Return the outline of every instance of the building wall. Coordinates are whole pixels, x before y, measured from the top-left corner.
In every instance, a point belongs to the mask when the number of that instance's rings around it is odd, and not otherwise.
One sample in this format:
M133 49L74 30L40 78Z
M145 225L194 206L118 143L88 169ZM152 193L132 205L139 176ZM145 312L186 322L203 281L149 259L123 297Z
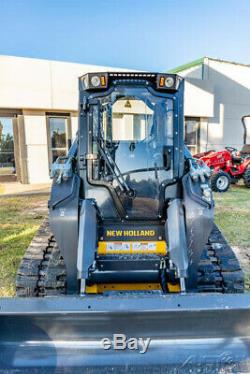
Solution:
M209 81L204 81L204 80L189 78L189 77L185 80L184 103L184 115L192 117L214 117L214 97L213 88Z
M48 157L47 130L46 125L46 119L45 112L39 111L23 110L23 117L25 129L25 144L27 155L27 170L28 168L27 182L32 183L43 183L49 181L48 164L49 166Z
M77 110L78 104L78 77L88 72L103 71L126 71L126 69L114 68L110 67L63 62L37 59L8 56L0 56L0 108L46 109L47 110Z
M193 66L184 70L183 70L180 72L177 73L181 75L181 76L186 77L193 79L203 79L203 72L204 74L203 68L203 64L198 64L200 65Z
M211 92L210 113L207 115L201 115L201 151L209 149L221 149L226 146L230 146L241 149L243 142L243 127L241 123L241 119L243 115L250 114L250 66L236 63L222 61L209 58L204 58L204 63L182 71L178 74L184 76L187 80L191 80L193 85L199 88L200 84L204 84L204 91ZM196 116L199 111L196 106L200 108L203 113L207 112L203 108L205 101L201 94L197 102L191 88L185 95L186 105L185 116ZM206 106L209 106L208 101ZM194 77L199 79L192 79Z
M241 121L242 116L250 114L250 67L242 65L212 60L208 60L207 79L213 83L214 90L215 106L214 117L209 119L209 142L219 148L226 146L241 148L243 143L243 127Z
M78 127L78 113L75 113L75 114L71 116L72 133L72 137L74 140Z
M78 106L78 77L88 72L101 71L127 71L127 69L114 68L110 67L81 64L8 56L0 56L0 113L8 111L16 113L15 126L15 151L18 180L24 183L45 183L49 181L49 159L47 125L46 113L60 114L65 113L70 115L70 123L73 139L77 130L78 122L77 114Z
M25 175L22 175L21 183L46 183L50 181L49 172L49 148L48 141L49 133L48 135L47 116L48 112L40 110L23 110L23 115L18 115L18 123L20 127L23 123L24 130L22 134L23 150L25 156L22 161L22 166L26 167L27 171ZM73 140L75 137L78 125L78 121L77 112L69 112L69 119L72 135ZM62 113L59 111L57 113L59 117Z

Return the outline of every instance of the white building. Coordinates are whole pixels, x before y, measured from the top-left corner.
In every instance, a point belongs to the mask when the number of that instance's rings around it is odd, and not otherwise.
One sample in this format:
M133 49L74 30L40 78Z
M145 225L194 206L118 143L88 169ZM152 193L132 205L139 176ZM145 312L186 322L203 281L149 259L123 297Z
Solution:
M102 66L88 65L54 61L8 56L0 56L0 180L17 180L23 183L45 183L49 181L49 167L52 161L59 155L64 155L68 147L68 141L74 137L78 123L78 77L88 72L115 70L126 70ZM60 135L56 138L52 136L55 129Z
M185 77L187 82L185 97L185 113L186 141L190 148L193 152L209 150L210 149L221 149L226 146L230 146L241 150L243 143L243 127L241 121L242 116L250 115L250 65L249 65L205 57L200 59L172 70L172 71ZM200 92L196 91L200 88ZM250 143L250 138L247 142Z
M65 154L68 147L68 141L73 137L77 129L78 89L78 77L88 72L115 70L126 70L117 68L35 59L7 56L0 56L0 180L12 179L25 183L43 183L49 181L49 168L52 161L59 155ZM174 70L187 78L185 90L185 115L186 141L192 152L197 152L212 148L218 149L226 145L241 147L242 143L242 128L240 120L242 116L250 113L250 66L211 59L206 57ZM56 140L53 135L55 128L59 134Z

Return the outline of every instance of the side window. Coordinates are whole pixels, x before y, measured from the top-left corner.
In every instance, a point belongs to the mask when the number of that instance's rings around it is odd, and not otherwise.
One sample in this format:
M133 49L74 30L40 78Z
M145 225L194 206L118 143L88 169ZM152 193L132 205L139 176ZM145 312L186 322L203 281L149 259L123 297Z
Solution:
M12 175L16 173L15 163L14 148L14 138L13 125L12 118L6 117L0 117L0 176L5 175Z
M69 117L53 116L48 116L48 128L49 154L49 158L50 164L54 162L58 157L66 155L68 150L68 144L71 137L70 130Z

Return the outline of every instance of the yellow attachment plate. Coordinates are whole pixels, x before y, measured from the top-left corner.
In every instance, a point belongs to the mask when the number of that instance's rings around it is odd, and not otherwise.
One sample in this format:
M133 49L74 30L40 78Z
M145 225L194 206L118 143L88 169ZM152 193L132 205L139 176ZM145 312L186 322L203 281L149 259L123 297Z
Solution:
M110 284L106 283L108 284L95 284L91 286L86 286L86 293L91 294L96 294L103 293L109 291L144 291L161 290L161 287L159 283L122 283ZM180 288L179 284L174 285L170 283L168 283L168 288L170 293L176 293L180 292Z
M166 255L167 251L166 241L118 241L113 242L107 241L99 241L98 244L98 248L97 252L99 255L118 254L151 254Z

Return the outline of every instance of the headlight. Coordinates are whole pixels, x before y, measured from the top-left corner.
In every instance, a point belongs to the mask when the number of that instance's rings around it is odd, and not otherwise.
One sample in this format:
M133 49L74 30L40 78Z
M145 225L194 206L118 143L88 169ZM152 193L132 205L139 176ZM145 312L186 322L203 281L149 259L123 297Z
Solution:
M179 83L179 79L176 74L158 74L157 76L157 80L156 85L157 89L166 90L177 91L178 89Z
M170 76L169 76L165 78L165 87L170 88L172 88L174 86L175 82L174 78Z
M101 73L97 72L99 73L88 73L84 75L80 78L83 85L82 89L83 88L85 90L91 90L96 91L107 89L108 85L108 73Z
M100 78L99 76L92 76L91 79L91 83L93 87L97 87L100 86L101 83Z

